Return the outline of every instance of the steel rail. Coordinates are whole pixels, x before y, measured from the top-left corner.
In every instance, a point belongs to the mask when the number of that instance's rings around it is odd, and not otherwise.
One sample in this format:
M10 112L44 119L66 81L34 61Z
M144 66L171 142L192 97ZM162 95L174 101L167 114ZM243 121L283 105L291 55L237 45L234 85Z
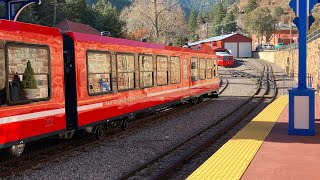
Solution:
M126 179L134 178L141 171L146 169L156 163L160 163L161 165L161 160L165 157L169 155L177 150L184 145L196 138L200 137L203 133L208 131L227 119L234 114L239 111L253 100L255 95L259 93L262 88L262 80L265 76L265 72L268 67L264 66L262 76L258 83L258 87L256 92L249 99L234 110L221 119L200 131L191 136L191 137L180 143L179 143L172 148L153 159L144 164L137 167L120 178L121 180ZM200 145L201 148L197 148L193 150L189 150L183 157L173 163L170 167L162 168L161 172L153 175L147 174L150 176L146 179L163 179L167 176L178 167L182 165L185 161L191 157L196 153L200 151L205 144L209 144L206 142ZM208 141L212 142L216 140L228 130L240 121L249 114L252 112L250 110L240 114L242 114L238 121L227 126L214 137L210 138ZM265 96L269 91L269 82L267 80L267 89L264 93ZM262 97L253 109L264 99ZM269 79L267 72L267 79Z

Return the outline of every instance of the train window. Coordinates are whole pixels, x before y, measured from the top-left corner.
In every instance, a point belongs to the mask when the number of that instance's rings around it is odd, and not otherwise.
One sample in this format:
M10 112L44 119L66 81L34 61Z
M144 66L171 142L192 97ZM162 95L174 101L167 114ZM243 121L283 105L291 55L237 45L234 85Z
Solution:
M108 52L88 51L87 54L87 65L88 71L87 69L88 77L88 89L89 95L99 95L107 93L112 91L111 84L111 54Z
M141 88L152 87L154 86L154 82L153 73L154 75L153 66L153 57L150 55L140 55L139 57L140 81L140 86Z
M6 90L5 85L6 81L5 64L4 46L4 42L0 41L0 106L5 105L6 103Z
M180 57L171 57L170 60L170 65L171 67L170 72L170 76L171 82L172 84L176 84L180 83L181 75L181 70Z
M132 54L122 53L118 53L117 56L117 79L118 89L119 91L123 91L128 90L135 89L135 68L134 55Z
M197 81L198 79L198 59L196 58L191 58L191 80L193 81Z
M168 57L164 56L157 56L157 85L167 85L168 83Z
M207 59L206 74L207 79L212 79L213 69L214 65L213 64L213 60L211 59Z
M206 79L206 59L201 58L199 61L199 78L202 80Z
M183 63L184 71L183 69L184 75L184 79L187 80L188 80L188 59L184 59L184 65Z
M50 54L48 46L26 44L18 43L10 43L6 45L6 49L8 69L7 79L9 92L7 95L10 104L28 103L33 101L48 100L50 97Z

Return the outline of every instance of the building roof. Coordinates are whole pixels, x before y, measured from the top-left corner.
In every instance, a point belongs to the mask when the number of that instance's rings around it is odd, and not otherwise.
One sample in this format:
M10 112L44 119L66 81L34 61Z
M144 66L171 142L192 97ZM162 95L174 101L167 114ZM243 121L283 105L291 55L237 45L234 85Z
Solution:
M74 22L69 20L66 20L62 22L55 26L57 28L63 33L68 32L77 32L87 34L97 35L101 35L101 33L92 27L88 25L79 23L78 22Z
M212 37L207 39L192 43L188 43L189 46L192 46L200 44L209 42L220 41L224 39L228 38L236 34L227 34L229 35L224 35Z
M290 30L291 28L291 26L288 24L282 23L280 22L276 24L275 27L276 30ZM292 26L292 29L295 30L297 30L296 26L293 22Z
M230 34L218 36L210 38L196 42L187 44L190 46L194 46L200 44L211 42L223 41L228 42L240 41L251 42L252 40L252 39L245 36L239 33L232 33L234 34Z

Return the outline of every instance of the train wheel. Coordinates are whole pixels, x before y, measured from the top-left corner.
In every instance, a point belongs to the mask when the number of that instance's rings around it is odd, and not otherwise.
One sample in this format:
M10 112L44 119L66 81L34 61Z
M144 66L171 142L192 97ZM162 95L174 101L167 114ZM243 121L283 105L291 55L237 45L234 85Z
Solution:
M97 125L95 132L96 138L98 139L102 139L106 137L107 133L107 129L102 125L98 126Z
M193 98L192 101L192 105L197 105L199 102L199 98L197 97L195 98Z
M204 98L202 95L200 98L199 96L199 103L203 102Z
M129 120L128 119L124 119L123 121L122 119L122 130L124 131L128 129L129 125Z
M9 151L12 156L18 157L23 153L25 146L25 144L20 144L18 145L14 145L9 148Z

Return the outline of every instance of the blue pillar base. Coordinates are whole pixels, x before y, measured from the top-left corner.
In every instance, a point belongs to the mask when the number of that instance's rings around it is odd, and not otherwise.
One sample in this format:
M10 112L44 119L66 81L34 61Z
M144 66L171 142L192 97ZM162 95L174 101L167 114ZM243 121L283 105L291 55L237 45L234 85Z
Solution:
M291 135L310 136L314 136L315 134L315 107L314 109L315 101L315 91L316 90L307 88L308 89L302 89L294 88L290 90L289 91L289 127L288 134ZM309 99L309 119L300 119L295 125L295 101L295 97L299 97L299 96L303 98L304 96L307 100L307 96ZM302 104L301 103L301 108L302 108L306 107ZM302 115L300 114L296 114L298 116ZM299 104L297 108L299 108L300 106Z

